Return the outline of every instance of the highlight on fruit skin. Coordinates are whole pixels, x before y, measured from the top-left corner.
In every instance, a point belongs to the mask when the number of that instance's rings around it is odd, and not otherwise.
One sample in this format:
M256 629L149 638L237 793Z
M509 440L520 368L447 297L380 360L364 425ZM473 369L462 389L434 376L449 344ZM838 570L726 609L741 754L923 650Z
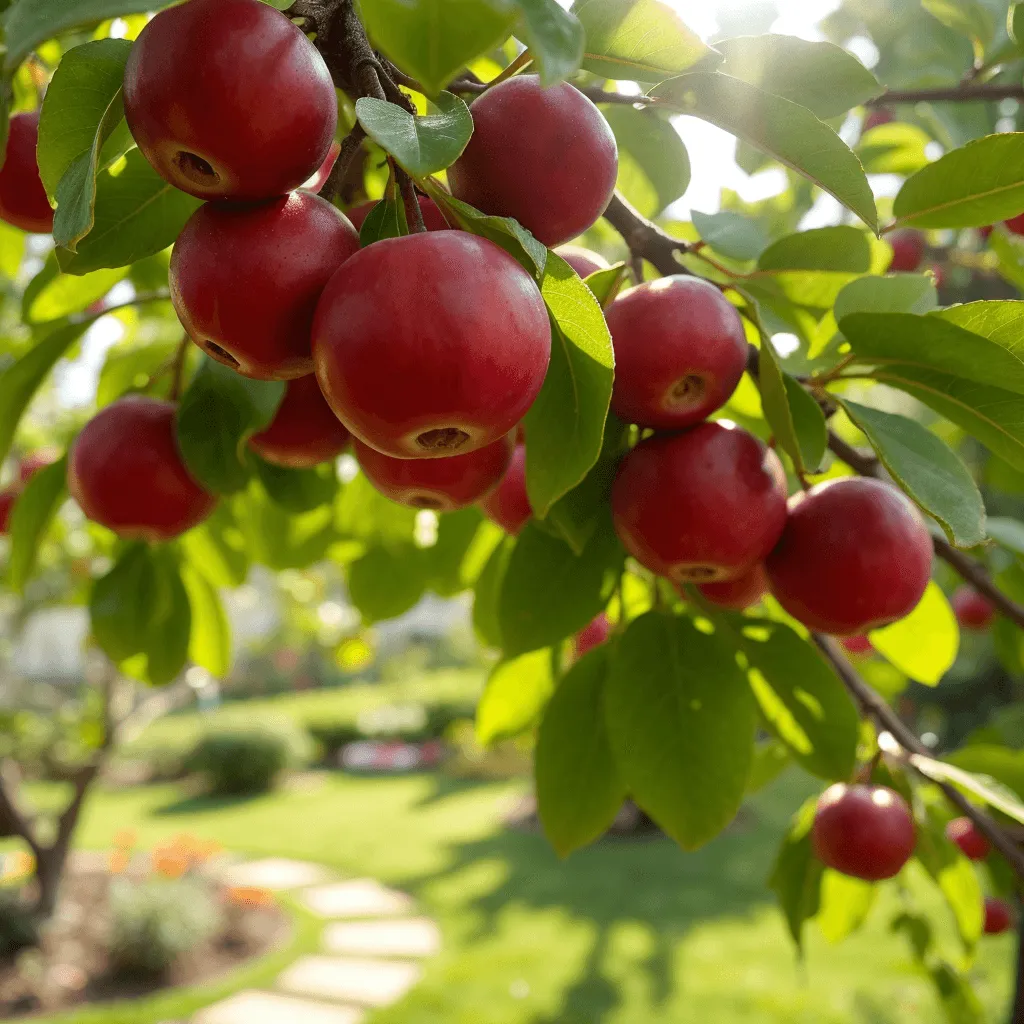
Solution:
M478 504L485 516L509 534L514 536L518 534L533 515L526 486L526 446L520 443L515 448L505 475L489 495L480 500Z

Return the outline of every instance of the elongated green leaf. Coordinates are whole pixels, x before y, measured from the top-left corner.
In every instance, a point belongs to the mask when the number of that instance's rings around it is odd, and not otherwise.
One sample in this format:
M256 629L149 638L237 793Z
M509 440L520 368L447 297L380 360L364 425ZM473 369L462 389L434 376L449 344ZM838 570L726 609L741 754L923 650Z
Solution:
M982 227L1014 216L1024 210L1024 133L1004 133L977 139L921 169L904 183L894 202L893 212L898 222L924 228L949 228Z
M988 10L977 0L921 0L922 6L936 18L948 27L968 37L975 46L976 56L982 57L994 34L994 21Z
M539 815L546 834L558 853L563 857L599 838L612 824L627 794L618 771L607 730L604 695L609 671L608 651L603 644L574 665L562 680L548 706L540 726L535 757L536 784Z
M547 87L565 79L579 69L584 55L585 33L583 26L573 14L565 10L554 0L514 0L521 13L520 26L517 31L527 44L540 78L542 86Z
M871 268L872 248L868 235L862 230L848 226L835 226L804 231L780 238L761 252L758 261L758 270L782 270L831 271L851 273L865 273Z
M792 825L780 848L768 885L776 894L798 951L802 952L804 923L817 915L821 904L821 895L824 867L814 853L811 832L818 799L810 798L794 816Z
M249 555L245 548L245 539L229 503L221 501L207 521L183 535L180 543L189 561L201 567L203 572L215 587L237 587L246 582L250 566Z
M52 521L67 495L67 456L33 474L14 506L9 526L11 548L8 569L8 580L12 589L20 593L33 573L39 547Z
M956 659L959 648L959 630L955 616L942 589L932 580L918 606L905 618L883 629L872 631L869 636L875 649L894 665L915 681L932 686L937 685Z
M989 537L1008 549L1020 554L1024 554L1024 523L1008 517L991 517L986 520L986 530Z
M396 550L378 545L350 565L348 583L351 600L362 615L365 622L370 623L394 618L410 610L422 597L426 583L425 572L426 564L415 549Z
M626 264L620 262L608 268L596 271L588 276L584 281L603 309L607 309L608 305L613 301L629 278L629 269Z
M830 944L838 944L859 929L864 922L874 902L876 885L826 869L823 876L820 892L820 908L816 919L823 935Z
M805 434L810 437L805 425L811 423L805 403L787 385L770 342L765 342L760 350L759 369L759 383L763 413L777 442L791 458L798 475L817 468L817 463L811 466L805 465L804 452L796 426L796 419L790 398L796 398ZM816 448L817 440L807 442ZM822 426L825 419L819 409ZM811 452L818 455L819 462L822 453ZM804 390L796 383L797 390Z
M551 651L539 650L499 663L491 673L477 709L476 734L480 743L486 745L521 734L536 724L554 690Z
M248 457L269 497L283 508L291 512L302 513L332 502L338 491L338 481L333 462L329 462L317 467L305 469L290 469L269 463L250 452Z
M926 776L935 780L953 783L962 791L975 797L1021 824L1024 823L1024 752L992 744L972 744L948 755L948 762L920 757L920 767Z
M695 849L716 836L733 818L743 798L751 764L756 715L753 697L738 667L732 645L720 635L701 632L688 620L651 611L632 622L616 646L606 696L609 734L621 774L634 798L684 849Z
M828 432L824 414L818 403L804 387L794 378L786 373L782 375L793 423L796 440L802 456L802 461L809 472L817 472L821 466L827 446Z
M549 251L542 291L552 322L552 358L541 392L526 416L527 454L527 490L535 516L546 517L551 505L581 482L599 458L611 398L614 360L610 333L596 298L565 261L555 253Z
M182 570L182 576L192 610L191 630L188 649L190 659L219 679L223 679L230 671L232 658L230 623L217 590L205 574L194 563L186 563Z
M515 546L515 541L511 538L505 538L499 542L491 553L476 582L474 594L473 619L474 628L483 642L491 647L499 648L503 645L499 615L499 604L505 572Z
M877 230L877 214L871 189L858 159L833 130L800 105L762 91L740 80L722 74L694 73L665 82L654 89L651 94L677 112L695 116L715 124L782 162L828 192L855 213L873 230Z
M868 174L899 174L905 176L912 175L930 163L927 148L932 140L924 130L915 125L894 122L872 128L861 137L855 150Z
M1018 48L1024 46L1024 3L1016 2L1010 5L1007 17L1007 28L1011 41L1016 44Z
M938 311L935 316L988 339L1024 359L1024 300L1005 301L979 301L960 304Z
M756 220L731 211L724 211L714 214L706 214L698 210L691 210L691 219L702 240L718 252L733 259L745 261L757 259L768 243L768 237L764 230Z
M113 286L127 276L128 268L100 270L81 277L61 274L55 255L51 253L40 271L29 283L22 296L22 316L26 323L38 324L56 320L74 313L79 313L107 294Z
M360 229L360 246L366 247L384 238L400 237L409 233L409 227L403 199L398 189L394 173L389 173L384 195L368 213Z
M790 35L767 34L732 38L715 44L725 58L724 73L806 107L823 120L838 116L880 94L883 90L875 76L848 51L830 42L812 42Z
M245 492L232 501L235 520L241 533L243 548L253 561L263 564L276 571L306 567L324 557L330 546L340 538L335 523L335 510L330 506L322 506L305 513L297 514L286 510L270 499L260 482L252 480ZM418 550L411 547L404 561L396 550L396 562L387 566L395 575L394 587L402 587L403 574L419 570L421 564L417 557ZM352 585L350 566L350 595L355 603L355 589ZM365 574L372 578L374 569L371 563ZM383 589L387 592L390 581L382 579Z
M935 309L938 301L935 286L931 279L924 275L898 274L885 277L862 277L846 285L835 299L834 312L836 322L857 312L891 312L924 314Z

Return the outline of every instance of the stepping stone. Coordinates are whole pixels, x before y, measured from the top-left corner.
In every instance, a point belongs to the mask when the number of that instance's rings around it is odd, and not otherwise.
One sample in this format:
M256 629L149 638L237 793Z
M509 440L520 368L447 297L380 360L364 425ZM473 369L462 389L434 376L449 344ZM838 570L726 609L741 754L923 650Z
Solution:
M423 918L401 920L379 920L340 922L328 926L323 937L323 944L329 953L367 957L431 957L439 951L441 943L440 930L433 921Z
M422 972L418 965L400 961L379 961L363 959L322 956L306 956L297 961L278 978L276 986L290 993L309 998L329 999L371 1007L385 1007L397 1002L419 981Z
M367 918L406 915L413 909L413 901L408 895L386 888L374 880L362 879L333 884L307 890L302 895L303 902L314 912L328 918Z
M223 872L222 879L229 885L261 888L275 891L295 889L324 883L330 876L326 870L318 865L299 861L275 858L268 858L234 865Z
M256 991L242 991L226 1000L205 1009L193 1018L193 1024L361 1024L365 1016L361 1009L327 1005L322 1003Z

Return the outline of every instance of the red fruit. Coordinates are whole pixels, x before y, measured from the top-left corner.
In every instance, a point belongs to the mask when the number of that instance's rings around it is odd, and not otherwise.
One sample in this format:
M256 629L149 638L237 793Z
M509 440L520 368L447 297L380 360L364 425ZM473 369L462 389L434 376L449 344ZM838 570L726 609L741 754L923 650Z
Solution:
M915 827L909 806L899 794L887 787L860 785L849 786L841 783L829 787L819 799L813 826L813 842L817 856L825 865L847 875L869 881L878 881L894 877L912 856L916 842Z
M496 442L462 455L435 459L399 459L381 453L355 439L354 452L363 471L375 488L393 501L419 508L448 512L467 507L488 495L501 481L509 465L514 449L514 434L510 432Z
M752 570L733 580L698 585L698 589L705 598L713 604L725 608L740 611L758 603L768 591L768 581L763 565L757 564Z
M0 491L0 535L4 535L8 533L11 515L15 503L20 493L20 489L11 487Z
M876 479L844 478L819 485L791 500L789 516L780 542L765 562L772 592L788 613L811 629L839 635L863 634L909 615L922 596L929 580L933 547L926 525L915 506L900 491Z
M991 235L994 229L994 225L988 225L977 229L980 237L982 241L987 241Z
M582 234L602 215L614 191L617 174L617 150L614 135L595 104L566 82L542 90L537 76L519 75L488 90L471 105L475 131L463 154L446 172L453 195L488 214L513 217L547 246L556 246Z
M126 538L160 541L172 539L202 522L211 514L217 501L190 476L178 447L175 428L176 409L172 403L134 394L108 405L86 424L70 447L68 488L86 516Z
M699 423L724 404L735 390L746 367L748 347L740 315L715 286L698 278L679 275L634 287L613 301L605 313L615 349L616 371L611 409L623 421L662 430L678 429Z
M612 488L611 503L616 530L628 552L653 572L681 583L734 580L746 574L772 550L786 522L786 476L777 456L747 431L719 423L704 423L685 433L653 437L639 443L621 462Z
M340 153L340 144L336 141L331 144L327 155L321 165L307 181L303 183L302 188L314 193L320 193L327 181Z
M893 252L893 256L888 270L892 272L912 272L918 270L924 258L926 248L925 237L918 231L910 229L894 232L889 239Z
M532 512L526 488L526 453L523 444L518 444L513 453L507 472L497 487L485 498L479 502L479 507L487 517L511 535L517 535L532 516Z
M48 233L52 231L54 212L50 205L38 170L36 154L38 135L39 111L15 115L11 118L5 161L0 171L0 219L27 232Z
M876 127L891 123L896 119L893 111L885 108L875 108L870 111L864 119L862 131L865 133Z
M309 468L337 457L350 442L349 432L333 413L323 396L315 376L311 374L288 382L284 397L268 428L250 437L249 446L267 462L291 468Z
M604 257L597 253L582 247L571 245L562 245L555 250L572 268L581 278L585 278L591 274L603 269L607 269L611 266Z
M950 841L956 844L967 857L972 860L984 860L992 849L989 841L976 827L969 817L959 817L949 822L946 827L945 834Z
M575 655L577 659L581 658L591 650L603 643L607 640L611 632L611 624L603 611L586 626L575 635L574 640Z
M417 199L425 226L430 231L451 230L440 209L433 200L428 197L418 195ZM346 214L357 230L361 230L363 224L370 211L378 205L377 201L371 200L360 204L348 210Z
M443 457L470 452L499 440L521 420L541 388L550 356L550 328L546 308L534 280L513 257L488 240L457 230L387 238L359 251L329 283L317 309L313 333L313 352L318 379L330 406L355 436L380 452L398 458Z
M60 457L60 453L55 449L51 448L43 448L24 457L20 462L18 469L20 481L26 484L36 473L55 462Z
M1016 235L1024 235L1024 212L1004 222L1005 227L1012 233Z
M995 608L988 599L969 586L963 585L958 588L953 595L951 601L957 620L961 627L968 630L983 631L990 627L995 617L996 612Z
M161 176L181 190L204 199L253 200L281 196L305 182L321 166L330 149L337 124L337 100L330 73L316 48L286 16L258 0L192 0L159 13L142 31L129 56L124 79L124 108L130 130L141 151Z
M986 935L1000 934L1009 930L1013 923L1013 915L1011 909L1005 901L990 897L985 899L984 910L984 923L983 930Z
M292 379L313 373L310 337L315 309L324 288L336 270L359 249L358 234L344 215L323 199L306 192L296 192L286 197L248 207L206 204L193 214L178 237L171 259L169 277L172 301L181 321L195 343L213 358L249 377L260 379Z
M840 642L842 647L849 653L856 655L866 655L871 654L874 650L872 642L866 635L860 634L856 634L848 637L843 637Z

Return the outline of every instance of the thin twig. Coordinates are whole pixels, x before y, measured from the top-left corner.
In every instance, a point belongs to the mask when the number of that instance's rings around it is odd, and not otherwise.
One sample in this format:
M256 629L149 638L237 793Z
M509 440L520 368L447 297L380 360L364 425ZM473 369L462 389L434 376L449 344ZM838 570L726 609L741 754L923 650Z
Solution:
M158 289L137 294L134 298L107 306L96 313L84 313L74 314L68 317L69 323L80 324L90 322L109 314L123 309L155 302L170 300L170 292L166 289Z
M921 102L993 102L1008 98L1024 99L1024 85L1017 83L1004 84L990 83L979 83L971 81L948 87L927 88L915 90L888 90L879 96L866 102L864 106L875 107L884 106L888 104L911 104Z
M392 164L402 198L408 227L411 233L427 232L413 181L408 174L396 164Z

